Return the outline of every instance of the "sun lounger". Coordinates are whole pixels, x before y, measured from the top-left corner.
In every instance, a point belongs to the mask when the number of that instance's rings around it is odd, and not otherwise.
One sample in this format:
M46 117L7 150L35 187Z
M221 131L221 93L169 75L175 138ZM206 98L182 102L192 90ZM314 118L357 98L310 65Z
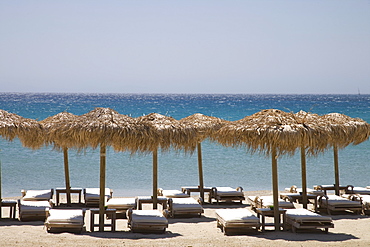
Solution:
M231 201L229 202L236 200L240 201L241 204L245 198L243 192L243 188L241 187L235 188L237 189L230 187L213 187L210 193L209 198L209 203L212 203L212 199L214 199L217 201L217 205L221 200L226 201Z
M164 190L161 188L159 188L157 192L158 197L159 196L163 196L169 198L186 198L191 196L179 190Z
M289 193L302 193L303 191L303 189L301 188L296 188L298 187L294 185L289 188L285 188L285 191ZM306 190L307 194L322 195L324 194L324 191L323 190L319 190L307 188Z
M156 210L137 210L129 209L127 212L128 223L128 227L130 228L132 232L153 232L164 233L166 229L168 226L168 221L164 215L160 211Z
M81 209L46 209L46 218L45 225L48 232L60 231L65 232L65 231L70 232L77 232L81 233L85 228L84 224L85 210Z
M370 188L360 187L349 186L345 189L345 193L348 194L355 194L366 195L370 195Z
M273 196L248 196L248 201L251 206L251 207L254 211L256 208L268 208L272 206L273 206ZM295 208L293 203L289 201L286 201L280 198L278 199L279 207L279 208L286 209L291 208Z
M19 221L34 220L40 220L44 221L46 217L46 210L53 207L53 203L52 199L53 193L53 189L49 190L21 190L22 198L18 201Z
M318 214L302 208L303 209L287 209L285 214L286 220L285 219L286 225L287 227L292 229L293 232L296 232L296 229L324 229L327 234L329 228L334 228L334 225L331 217L323 216Z
M217 223L217 227L221 228L225 235L229 234L231 230L243 231L253 229L258 230L261 226L259 218L254 215L250 210L246 209L219 209L215 211L216 215Z
M354 194L344 194L341 196L349 200L354 201L359 201L362 205L362 210L365 215L369 215L370 213L370 195Z
M39 220L44 221L46 217L46 210L50 208L52 208L53 205L52 205L51 201L28 201L20 200L18 201L19 213L19 220L22 221L35 220Z
M53 189L49 190L21 190L22 198L22 200L27 201L47 201L52 199L53 195Z
M323 195L318 198L318 209L321 210L326 210L328 214L331 214L331 212L336 211L352 211L356 213L361 213L362 209L362 205L360 201L352 201L342 197L334 195Z
M294 193L289 192L285 193L280 193L280 198L286 201L287 201L294 203L303 203L303 197L302 193ZM314 207L314 210L316 213L317 209L317 199L318 195L314 194L307 194L307 203L312 203Z
M85 205L88 207L99 207L100 195L100 188L85 188L84 191L84 195ZM105 204L112 196L113 192L111 189L107 188L105 188Z
M314 189L320 191L324 191L325 196L326 195L328 190L335 190L335 186L334 184L332 185L316 185L315 184ZM352 185L342 186L344 185L339 185L339 190L342 191L346 190L349 186L350 186Z
M172 198L168 199L168 208L169 214L171 217L175 217L180 215L183 216L193 216L195 215L200 217L203 212L204 212L203 208L199 202L193 198L191 197L187 197L189 198Z
M131 208L136 208L136 198L118 198L114 197L110 199L109 199L105 206L109 209L116 209L116 217L119 218L126 218L126 211Z

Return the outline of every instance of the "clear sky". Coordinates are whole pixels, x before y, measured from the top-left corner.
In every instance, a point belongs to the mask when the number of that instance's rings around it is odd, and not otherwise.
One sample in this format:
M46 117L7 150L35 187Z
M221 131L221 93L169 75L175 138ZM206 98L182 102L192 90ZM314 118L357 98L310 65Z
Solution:
M0 92L60 92L113 93L279 93L286 94L305 93L317 93L370 94L370 0L222 0L149 0L112 0L108 1L82 0L45 1L41 0L0 0Z

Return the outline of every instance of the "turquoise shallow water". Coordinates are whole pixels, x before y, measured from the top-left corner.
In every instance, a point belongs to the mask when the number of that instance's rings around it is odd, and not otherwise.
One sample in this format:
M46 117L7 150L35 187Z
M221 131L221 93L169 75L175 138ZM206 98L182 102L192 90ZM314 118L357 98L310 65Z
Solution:
M195 113L201 113L226 119L231 121L240 119L263 109L272 108L295 112L302 110L320 114L335 112L346 114L352 117L359 117L370 123L370 95L176 95L122 94L21 94L1 93L0 98L0 108L26 117L41 120L64 110L79 115L98 107L110 107L121 113L136 117L153 112L157 112L179 119ZM21 189L39 189L64 187L63 154L49 147L33 150L26 149L16 140L12 142L0 139L0 157L2 168L2 197L19 196ZM243 149L225 148L217 144L206 141L202 144L205 186L241 186L246 190L271 190L271 158L255 154L251 155ZM107 186L113 189L116 196L150 195L152 186L152 159L150 155L118 153L108 148L107 161ZM198 185L197 156L174 151L159 153L159 187L167 189L178 189L183 185ZM369 176L370 141L366 141L360 145L348 147L339 151L340 173L341 184L352 184L358 186L370 185ZM69 156L71 183L72 187L99 187L99 150L89 149L80 153L70 149ZM308 157L307 162L308 185L311 187L316 184L330 184L334 183L333 152L329 151L316 157ZM278 163L280 189L300 184L300 158L298 152L296 156L280 157Z

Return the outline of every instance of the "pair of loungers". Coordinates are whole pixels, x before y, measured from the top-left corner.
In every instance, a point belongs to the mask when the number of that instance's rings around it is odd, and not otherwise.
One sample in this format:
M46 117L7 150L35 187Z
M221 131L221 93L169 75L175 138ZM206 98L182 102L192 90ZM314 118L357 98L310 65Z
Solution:
M40 220L45 221L45 225L48 232L55 230L62 230L75 231L80 232L84 230L84 223L85 211L82 209L52 209L53 205L52 196L53 198L53 189L49 190L22 190L22 198L18 201L19 211L19 220L23 221L32 220Z
M216 187L208 188L207 186L207 190L209 193L208 200L209 204L216 200L217 204L221 201L225 201L229 202L234 201L238 201L241 203L245 198L243 192L243 188L241 187L235 188L237 189L230 187ZM185 192L188 188L197 188L199 187L192 186L190 187L184 187L183 186L182 191L178 190L168 190L158 189L158 196L164 196L168 198L183 198L190 197L190 191L191 189L186 194ZM194 189L197 191L200 189ZM205 198L201 198L202 201Z
M52 199L53 195L53 189L49 190L27 190L29 191L23 190L21 191L22 195L21 199L18 201L19 221L36 220L45 220L46 216L46 210L53 207L53 203Z
M226 235L232 231L237 231L258 230L261 226L260 219L247 209L220 209L216 211L217 225ZM298 229L323 229L327 233L329 228L333 228L334 226L332 218L327 216L323 216L305 209L286 209L284 222L287 224L283 227L286 229L291 229L294 233Z

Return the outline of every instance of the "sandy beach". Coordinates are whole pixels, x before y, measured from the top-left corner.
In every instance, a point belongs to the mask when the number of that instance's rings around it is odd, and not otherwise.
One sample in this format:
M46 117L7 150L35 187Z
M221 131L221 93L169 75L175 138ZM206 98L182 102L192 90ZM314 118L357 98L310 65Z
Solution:
M168 218L169 226L165 234L151 234L131 233L128 228L126 219L117 219L116 232L110 232L108 227L105 232L90 232L89 226L90 218L89 210L87 211L85 219L86 231L81 234L67 233L47 233L42 221L21 222L17 220L5 218L9 216L9 208L3 208L2 214L3 218L0 222L0 246L370 246L370 236L368 232L370 224L370 219L368 216L356 215L349 213L332 215L334 222L334 228L330 229L328 235L321 231L300 231L296 234L289 231L273 231L273 228L267 228L264 233L260 232L258 233L252 232L244 234L232 235L225 236L220 229L216 227L216 221L215 210L219 208L225 208L250 207L246 200L243 205L237 204L229 204L211 205L205 204L203 217L197 218ZM268 191L245 191L246 196L251 195L266 195L272 193ZM8 199L19 199L17 198L5 198Z

